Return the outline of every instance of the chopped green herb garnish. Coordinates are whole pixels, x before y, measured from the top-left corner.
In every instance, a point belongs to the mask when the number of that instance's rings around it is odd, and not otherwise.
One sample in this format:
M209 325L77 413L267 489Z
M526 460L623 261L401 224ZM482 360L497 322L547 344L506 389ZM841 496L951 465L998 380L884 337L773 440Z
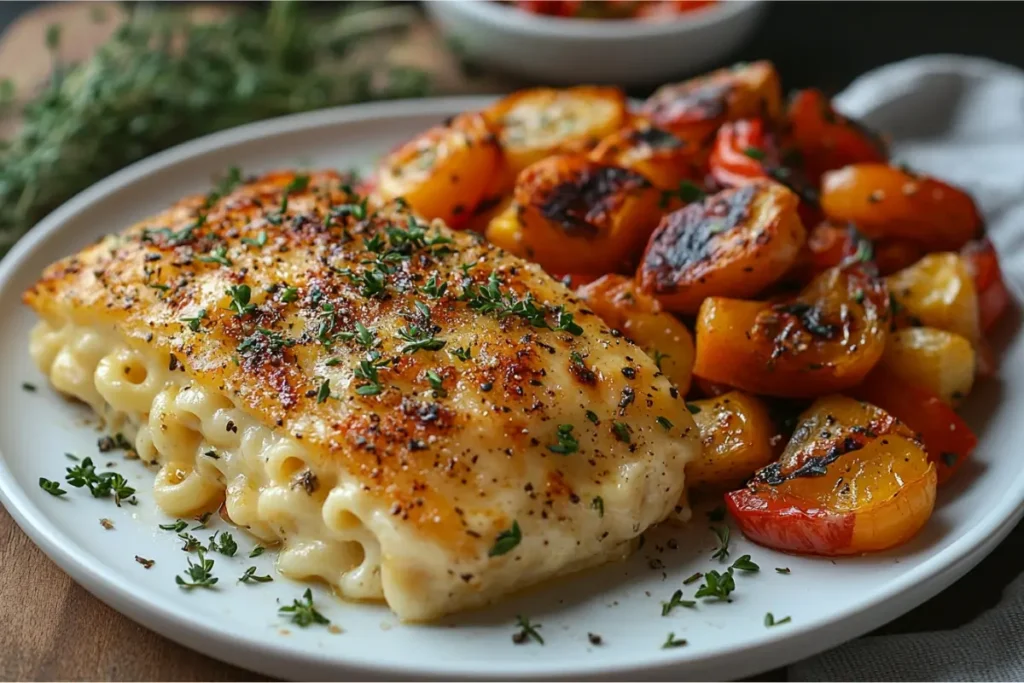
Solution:
M33 384L26 382L21 383L21 387L24 391L32 393L37 391L37 387Z
M330 392L330 379L324 379L321 383L316 395L316 402L319 404L326 402L331 395Z
M789 574L791 573L791 569L787 567L778 567L774 569L776 570L775 571L780 574Z
M718 539L719 545L718 549L712 554L712 559L717 559L724 562L729 556L730 528L724 525L711 527Z
M488 278L487 284L482 286L475 286L471 283L466 289L463 296L470 308L484 314L493 313L497 315L499 319L512 316L521 317L534 327L544 328L548 327L543 310L537 307L533 300L532 293L527 293L525 297L520 299L512 292L503 292L497 272L492 270Z
M428 370L426 373L427 378L433 390L433 394L435 398L442 398L447 396L448 392L443 387L443 379L435 370Z
M591 502L591 508L597 510L599 517L604 517L604 502L602 496L595 496Z
M354 372L354 376L358 379L364 380L366 383L356 388L356 393L363 396L371 396L379 394L383 390L383 386L379 380L378 369L387 364L387 361L382 359L380 353L376 351L370 351L364 360L361 360L357 368Z
M599 418L595 412L591 410L587 410L585 414L588 420L594 424L596 424L599 422Z
M266 548L261 545L256 545L249 554L248 557L253 558L257 557L261 555L265 552Z
M693 600L683 600L682 597L683 593L682 590L676 590L673 594L668 602L662 602L662 616L668 616L673 609L678 606L687 607L694 607L697 603Z
M312 596L311 589L307 588L301 600L294 600L292 605L279 608L279 615L290 615L292 622L304 628L313 624L329 624L330 620L325 617L315 609Z
M454 356L458 359L465 362L471 359L471 349L469 348L460 347L453 350L449 350L449 353Z
M215 551L230 557L234 556L237 552L238 546L230 533L226 532L215 532L209 541L208 548L211 551Z
M354 324L355 332L342 332L335 336L346 341L353 340L360 345L367 349L375 348L380 342L376 336L376 332L368 328L358 321Z
M446 342L441 339L437 339L432 332L425 328L414 324L410 324L405 326L397 332L397 337L405 342L398 350L402 353L414 353L420 350L435 351L439 350L445 346Z
M631 440L630 432L628 426L622 422L615 421L612 426L615 434L618 440L628 444Z
M713 570L708 571L704 576L705 582L700 586L695 594L696 599L706 597L720 600L724 600L728 599L729 594L735 590L735 583L733 575L733 570L730 568L723 573Z
M683 581L683 585L689 585L695 582L700 579L704 574L700 572L696 572L688 577Z
M565 311L564 305L559 305L553 309L555 320L555 325L552 329L556 331L566 331L575 336L580 336L583 332L583 328L574 321L574 315Z
M774 616L771 612L765 614L764 623L766 627L771 627L791 622L791 617L787 616L777 621Z
M67 468L66 481L75 488L87 487L94 498L102 498L112 494L116 505L120 507L122 501L133 505L138 502L133 497L135 490L120 473L112 472L96 473L92 459L87 457L82 460L80 464Z
M266 231L261 230L258 234L256 238L242 238L241 242L245 244L259 248L264 247L267 243L268 239Z
M279 300L283 303L292 303L298 299L298 289L293 286L288 286L283 289Z
M55 497L66 495L67 491L61 488L58 482L49 480L41 477L39 480L39 484L40 488Z
M185 552L194 552L201 551L203 547L202 543L197 538L186 532L182 533L179 533L178 536L183 542L182 550Z
M766 155L764 151L758 148L754 147L748 147L743 150L744 154L750 158L757 160L764 160Z
M508 529L501 532L497 535L495 542L488 553L489 557L503 556L520 544L522 538L521 531L517 521L513 521L512 526Z
M542 624L532 624L528 618L521 615L517 615L517 619L516 626L520 628L520 631L513 635L512 639L515 644L522 644L531 638L541 645L544 645L544 641L537 629L541 628Z
M673 423L666 418L661 416L656 417L656 421L663 429L669 430L673 428Z
M158 527L163 530L172 531L178 533L182 532L187 528L188 524L184 520L178 519L175 523L162 524Z
M658 370L662 372L662 363L664 359L669 357L669 355L665 354L660 351L656 349L652 349L651 355L654 362Z
M676 639L674 633L669 633L665 642L662 646L662 649L667 649L679 647L687 645L687 640L683 639Z
M548 449L553 452L565 455L577 452L579 447L578 441L572 434L574 427L570 424L562 424L557 426L557 435L558 443L553 445L549 445Z
M178 575L174 578L177 585L186 590L190 590L197 587L211 588L218 582L218 578L213 576L211 572L214 565L214 560L206 558L201 547L198 551L198 563L193 563L191 557L187 558L188 566L185 572L189 578L188 582Z
M437 299L443 296L447 289L447 282L438 283L437 275L435 272L425 285L419 290L424 294L432 298Z
M733 569L749 572L759 572L759 566L751 560L751 557L748 553L739 557L730 567Z
M181 318L181 322L186 323L189 328L192 332L199 332L201 328L201 321L207 318L207 311L204 307L197 312L196 316Z
M244 583L264 583L273 581L273 578L269 575L256 575L257 567L255 566L250 566L245 571L241 577L239 577L238 581Z
M235 311L237 318L253 312L256 308L255 304L250 304L251 290L248 285L242 284L240 285L234 285L228 288L227 295L231 297L231 302L228 309Z
M227 256L227 247L223 245L219 245L208 253L197 258L198 261L208 263L215 263L229 267L233 265L233 263Z
M691 414L697 414L701 412L701 408L694 403L686 402L686 406L688 410Z
M212 515L212 511L206 511L194 519L199 522L196 526L192 527L192 531L193 530L205 529Z

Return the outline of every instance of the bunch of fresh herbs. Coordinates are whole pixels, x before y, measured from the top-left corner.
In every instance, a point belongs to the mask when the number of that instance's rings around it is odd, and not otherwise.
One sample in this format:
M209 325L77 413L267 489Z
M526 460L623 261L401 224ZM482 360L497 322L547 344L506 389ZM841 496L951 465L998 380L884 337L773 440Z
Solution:
M322 9L282 0L265 6L237 5L218 22L193 23L175 2L165 7L139 3L116 32L89 60L73 66L60 63L60 27L51 27L46 41L55 59L49 83L23 106L21 129L0 147L0 257L33 224L73 195L128 164L186 140L248 122L291 113L368 100L420 96L427 90L427 76L419 70L387 65L383 59L354 59L354 52L408 26L416 17L414 7L354 2L326 17ZM8 81L0 93L8 102L12 95Z

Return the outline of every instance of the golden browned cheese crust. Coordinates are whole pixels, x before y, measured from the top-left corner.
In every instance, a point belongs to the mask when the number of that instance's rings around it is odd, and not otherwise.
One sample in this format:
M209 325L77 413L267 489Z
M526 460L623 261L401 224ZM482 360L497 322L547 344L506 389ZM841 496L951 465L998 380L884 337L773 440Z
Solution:
M511 561L518 552L544 553L529 544L532 531L560 527L565 537L586 536L583 554L565 553L563 563L498 587L476 586L477 594L494 594L566 569L630 539L671 512L683 490L683 467L695 448L696 431L681 399L638 347L611 332L564 287L538 269L472 235L421 222L398 205L371 213L333 172L303 176L283 172L263 176L212 202L198 195L51 266L23 298L45 321L114 330L130 347L159 355L171 371L184 373L188 381L225 396L264 425L301 443L311 457L318 481L308 494L321 497L342 481L374 499L389 528L442 549L449 574L463 575L456 583L474 584L492 564ZM426 618L479 601L447 586L438 606L404 609L405 617ZM494 556L495 539L515 523L522 529L521 548ZM379 522L364 521L382 537L384 573L392 554ZM636 492L615 501L624 485Z

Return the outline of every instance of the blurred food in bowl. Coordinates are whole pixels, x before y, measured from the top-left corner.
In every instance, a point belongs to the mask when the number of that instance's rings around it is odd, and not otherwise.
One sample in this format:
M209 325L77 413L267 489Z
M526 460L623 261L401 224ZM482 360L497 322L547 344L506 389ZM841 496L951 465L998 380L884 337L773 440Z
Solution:
M591 83L642 86L664 82L723 61L749 37L761 19L767 6L759 0L740 0L725 2L595 2L540 0L497 2L490 0L455 0L424 3L425 9L447 38L458 44L465 57L480 66L545 84ZM613 21L594 20L593 12L622 19ZM630 18L629 12L644 12L649 18Z

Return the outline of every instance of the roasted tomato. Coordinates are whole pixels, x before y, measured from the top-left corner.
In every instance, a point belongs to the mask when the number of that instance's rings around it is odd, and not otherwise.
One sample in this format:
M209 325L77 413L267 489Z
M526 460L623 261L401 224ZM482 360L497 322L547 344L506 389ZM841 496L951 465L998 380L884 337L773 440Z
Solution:
M922 258L926 253L923 245L915 241L897 238L883 239L873 245L874 258L873 259L881 275L888 275L908 267Z
M888 276L886 282L893 300L894 321L898 327L915 326L928 326L956 333L976 344L980 341L980 330L978 300L973 279L966 262L957 253L930 253L911 266Z
M633 171L592 161L580 156L559 155L546 158L525 170L517 180L512 207L492 221L486 233L489 240L516 254L537 262L549 272L569 272L587 274L628 271L634 267L646 241L660 218L660 192L644 177Z
M724 122L737 119L761 117L775 121L781 117L782 101L779 77L773 65L765 60L748 64L738 64L684 82L662 86L642 106L640 113L656 125L671 130L687 139L701 138L710 134Z
M911 429L877 407L841 396L829 396L818 400L803 414L794 435L779 461L760 470L746 488L726 494L727 506L744 535L762 545L783 551L824 555L844 555L884 550L908 541L925 525L933 509L936 491L936 471Z
M596 161L633 170L646 177L656 187L665 191L677 191L683 181L702 182L707 164L707 149L701 145L701 140L687 140L641 120L627 126L603 139L590 154L590 158Z
M775 429L765 403L754 396L735 390L716 397L690 402L688 406L700 431L702 443L702 456L686 465L686 481L690 488L713 489L727 489L742 485L760 468L765 466L775 459L770 442Z
M754 393L787 397L816 396L856 386L882 357L889 324L889 298L883 283L858 265L831 269L816 278L794 299L773 303L712 297L705 300L698 315L696 327L697 353L694 372L697 376Z
M798 198L785 187L768 180L721 192L665 216L651 237L637 275L642 290L656 297L667 310L694 314L707 296L752 297L784 274L794 262L805 240L805 231L797 213Z
M871 245L862 246L864 239L853 225L841 225L823 220L808 231L806 243L791 271L787 276L787 280L806 283L822 272L858 257L862 250L868 253Z
M377 194L385 202L402 196L414 212L426 219L440 218L454 228L468 219L482 198L490 180L498 170L500 156L499 151L482 117L477 114L464 114L454 119L450 125L432 128L399 148L384 159L378 175Z
M840 222L852 222L870 239L899 238L917 241L931 250L956 250L978 234L982 225L981 217L972 199L962 190L932 178L880 163L863 163L828 172L823 176L820 199L821 207L827 217Z
M655 362L658 367L684 396L689 390L694 356L694 347L692 335L683 323L670 314L662 311L657 301L638 291L634 280L621 275L608 274L578 289L577 293L600 318L611 328L619 331L639 345Z
M991 328L1009 306L1011 298L1003 278L996 251L990 241L986 238L970 242L962 249L961 256L973 278L977 295L981 330L986 331Z
M546 157L560 153L588 151L603 138L625 125L628 119L625 96L619 89L608 87L581 86L565 89L537 88L519 91L506 97L485 111L484 115L492 129L496 131L508 168L508 181L511 186L522 169Z
M880 368L870 373L863 383L851 391L852 395L883 409L904 423L920 437L924 444L930 461L937 467L939 484L945 482L960 468L976 447L977 437L966 423L953 409L950 405L928 390L897 377Z
M976 362L976 355L970 341L959 334L928 327L913 327L898 330L890 334L879 367L894 377L928 390L949 404L955 405L970 392L974 381Z
M830 101L817 89L798 90L790 99L787 112L787 128L786 145L799 153L803 169L812 180L817 181L825 172L856 163L885 162L889 155L881 138L858 123L839 114L832 106Z

